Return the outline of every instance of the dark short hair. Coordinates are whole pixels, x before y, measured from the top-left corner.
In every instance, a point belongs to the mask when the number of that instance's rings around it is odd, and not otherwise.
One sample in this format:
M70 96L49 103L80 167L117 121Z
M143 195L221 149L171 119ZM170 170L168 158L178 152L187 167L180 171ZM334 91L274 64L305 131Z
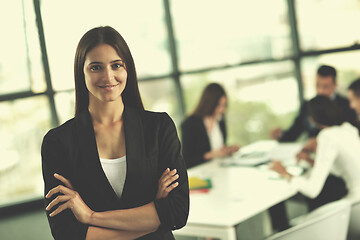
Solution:
M334 67L327 65L322 65L318 68L317 73L317 74L323 77L326 77L331 76L333 79L334 83L336 83L336 74L337 76L336 69Z
M207 85L203 92L199 102L193 113L193 115L200 117L211 116L214 112L219 103L220 98L224 96L226 97L226 95L225 91L221 85L216 83L212 83L208 85Z
M354 95L359 98L360 98L360 78L358 78L349 85L348 90L349 90L353 91Z
M89 94L85 82L84 72L83 69L87 53L98 45L105 44L112 46L125 63L125 67L127 72L127 80L125 88L122 94L122 97L124 104L140 109L144 109L139 91L136 71L134 62L129 47L121 35L113 28L109 26L95 27L84 34L84 35L80 40L77 47L75 56L74 65L75 88L76 100L75 115L78 115L82 111L88 108L89 102Z
M317 96L313 98L308 102L308 108L309 114L317 124L328 126L341 125L345 120L343 112L336 102L330 99L329 97L325 96Z

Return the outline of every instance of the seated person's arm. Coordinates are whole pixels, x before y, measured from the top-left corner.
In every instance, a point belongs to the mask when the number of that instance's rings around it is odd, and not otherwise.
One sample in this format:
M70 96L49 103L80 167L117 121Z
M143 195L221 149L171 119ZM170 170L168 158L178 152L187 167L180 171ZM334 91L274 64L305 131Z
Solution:
M309 166L313 166L314 165L314 161L313 156L316 151L317 145L317 141L316 137L312 137L314 138L310 138L304 145L304 146L301 150L296 156L297 162L304 160L305 161L311 165Z
M334 162L338 151L337 146L331 139L324 137L319 143L317 150L316 156L314 161L314 165L308 177L303 176L299 177L294 177L289 174L286 170L284 166L279 162L275 162L269 167L273 170L277 172L282 176L292 181L294 185L296 185L300 193L304 194L308 197L313 198L317 197L323 187L324 184Z
M205 153L203 157L204 157L205 160L210 160L214 158L220 158L225 157L234 153L238 151L240 147L237 145L234 145L230 146L224 146L216 150L210 151Z

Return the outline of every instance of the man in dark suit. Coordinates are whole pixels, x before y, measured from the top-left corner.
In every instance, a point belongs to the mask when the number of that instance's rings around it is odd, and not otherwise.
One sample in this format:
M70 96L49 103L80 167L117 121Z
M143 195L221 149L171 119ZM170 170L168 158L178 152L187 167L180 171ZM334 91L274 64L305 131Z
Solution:
M317 95L323 95L327 96L332 99L340 106L343 111L346 120L352 123L356 121L356 113L351 109L349 105L349 101L344 97L340 95L336 92L337 85L336 80L336 70L333 66L323 65L318 68L316 80L316 89ZM306 100L301 106L299 114L294 121L292 125L289 129L284 131L279 128L272 130L270 134L271 138L279 140L281 142L291 142L296 140L301 134L305 132L309 138L317 136L319 131L309 120L307 107L308 103Z

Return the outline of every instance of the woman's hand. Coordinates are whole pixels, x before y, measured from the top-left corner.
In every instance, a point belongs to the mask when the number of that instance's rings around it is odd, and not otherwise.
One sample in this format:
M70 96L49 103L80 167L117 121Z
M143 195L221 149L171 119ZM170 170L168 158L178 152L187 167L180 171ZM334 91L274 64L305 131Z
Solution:
M278 173L281 177L290 179L293 176L289 174L286 169L280 161L274 160L273 160L270 165L270 169Z
M222 147L216 150L214 150L214 155L215 159L217 157L221 157L219 158L225 157L229 155L229 149L225 146Z
M50 218L55 216L66 209L70 209L78 221L85 224L89 223L90 218L94 211L93 211L86 205L77 191L75 191L72 185L69 180L60 175L55 173L54 177L59 180L65 184L66 186L60 185L50 190L45 197L48 198L57 193L62 193L63 195L58 196L51 202L49 204L46 208L47 211L51 210L54 206L58 204L64 202L59 207L49 214Z
M297 153L296 158L297 162L299 162L303 160L309 163L311 167L314 165L314 160L311 156L311 153L304 151L299 151L301 152Z
M232 145L230 146L226 146L227 151L229 155L234 153L238 151L240 148L240 146L238 145Z
M207 152L203 156L205 160L210 160L214 158L222 158L230 155L239 150L240 147L238 145L234 145L232 146L224 146L218 149Z
M179 176L180 175L176 174L176 169L173 169L171 172L169 168L167 168L163 173L158 182L158 189L156 197L156 199L164 198L168 196L169 192L170 192L180 184L177 182L170 184L179 178Z
M269 133L270 138L275 140L279 140L282 136L283 132L281 128L277 127L277 128L272 129Z

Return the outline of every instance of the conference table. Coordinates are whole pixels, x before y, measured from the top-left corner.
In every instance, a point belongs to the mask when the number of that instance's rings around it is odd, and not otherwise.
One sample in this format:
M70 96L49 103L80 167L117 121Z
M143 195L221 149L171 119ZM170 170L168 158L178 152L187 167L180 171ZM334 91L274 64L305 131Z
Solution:
M187 225L183 228L174 232L176 236L214 237L223 240L236 240L236 232L235 227L240 223L295 195L297 191L294 187L285 180L279 177L278 174L268 168L267 162L271 159L277 159L286 162L288 166L295 164L295 155L302 145L296 144L281 144L274 141L259 141L243 148L236 154L225 159L215 159L206 163L199 165L188 170L189 178L196 177L207 179L211 179L212 187L208 192L202 193L190 193L190 210Z

